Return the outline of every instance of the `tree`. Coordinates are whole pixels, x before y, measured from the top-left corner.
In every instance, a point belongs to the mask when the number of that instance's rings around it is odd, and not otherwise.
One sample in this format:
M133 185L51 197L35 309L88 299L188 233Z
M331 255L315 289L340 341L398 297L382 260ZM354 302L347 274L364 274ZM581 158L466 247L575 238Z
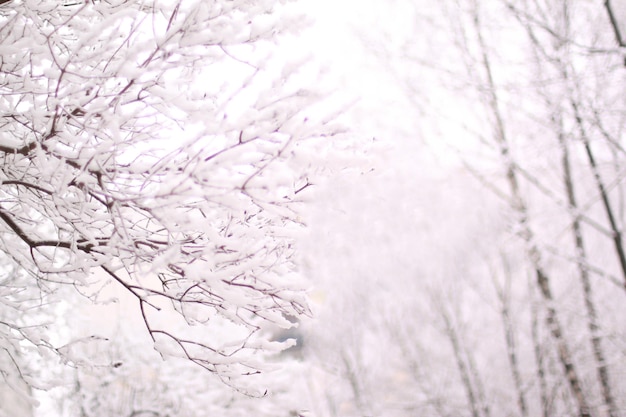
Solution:
M488 5L452 1L443 5L440 19L449 35L452 54L434 64L443 84L454 86L453 94L462 115L447 111L446 116L464 126L466 143L452 145L486 157L462 156L463 163L479 180L508 204L513 234L523 242L527 267L534 276L534 286L541 299L541 313L533 313L531 334L536 335L537 316L544 318L543 332L550 336L545 342L533 336L537 361L537 380L523 381L515 370L511 374L517 388L521 415L528 413L519 387L525 385L539 386L544 416L553 405L581 416L618 414L611 374L618 371L606 365L617 361L614 350L610 355L600 335L616 324L600 316L594 289L600 288L604 294L623 270L622 226L616 206L620 206L623 182L617 169L609 168L621 158L620 141L623 102L612 93L611 85L619 85L619 51L611 46L613 19L608 23L602 5L579 5L572 2L497 2ZM547 393L544 357L557 361L560 371L548 369L548 381L555 387L568 386L567 401L562 402ZM598 253L590 254L586 248L592 246L614 251L615 259L598 269ZM566 288L577 274L580 282L580 294ZM503 317L509 346L515 335L506 322L509 311ZM566 242L558 231L571 229L572 240ZM622 301L614 297L603 298L603 303L616 305ZM582 318L588 329L579 327L573 317ZM433 71L416 58L415 63L425 71ZM508 355L512 369L519 355ZM586 195L584 205L578 204L576 195ZM550 162L552 158L561 160L560 166ZM585 161L570 155L586 155ZM421 22L427 22L427 16L419 16ZM548 142L551 137L558 145Z
M266 325L292 326L286 317L308 314L304 284L293 261L295 233L302 227L298 214L299 200L315 174L311 139L336 133L327 116L311 107L317 97L288 79L298 66L286 66L276 82L269 48L274 37L297 23L279 12L284 2L126 1L99 1L33 2L5 2L0 9L0 92L1 136L0 256L3 260L1 339L5 357L0 366L5 381L23 380L33 388L49 388L30 365L36 360L59 357L73 366L85 365L71 355L71 345L100 340L96 330L90 340L63 340L62 332L45 318L58 310L60 288L70 287L96 303L101 289L112 284L134 299L134 311L160 355L181 357L217 375L222 381L237 387L239 376L259 373L265 352L279 351L285 344L270 343Z
M322 356L341 390L335 401L375 415L519 415L618 416L624 408L620 376L624 371L623 329L618 318L623 314L624 135L623 52L615 47L614 26L605 7L616 2L528 1L442 1L436 7L412 0L394 3L403 15L384 36L371 24L363 34L368 51L384 52L382 60L413 102L415 130L407 135L376 134L381 141L390 140L411 162L412 170L402 171L396 154L381 187L372 181L358 190L353 182L340 196L355 199L348 205L339 195L330 198L343 220L333 219L333 230L353 225L323 257L324 265L311 262L321 281L331 276L324 317L332 327L319 332L328 339ZM443 170L435 172L423 159L428 150L410 147L418 135L446 163ZM392 121L400 126L407 110L403 107ZM338 352L353 360L343 368ZM341 277L346 289L341 295L335 278ZM368 399L367 407L360 406L358 397ZM442 177L450 177L444 185L436 182ZM481 225L475 212L487 218ZM341 254L333 263L332 252ZM345 311L358 316L353 321Z

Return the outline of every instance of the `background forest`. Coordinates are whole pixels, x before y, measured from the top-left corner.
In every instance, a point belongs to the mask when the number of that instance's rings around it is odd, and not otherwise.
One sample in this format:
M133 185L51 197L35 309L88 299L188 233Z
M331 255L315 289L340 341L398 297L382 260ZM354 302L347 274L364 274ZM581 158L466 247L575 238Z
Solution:
M249 416L303 417L514 416L626 417L626 251L623 240L626 211L626 90L626 5L614 0L479 0L300 1L60 1L0 1L0 156L3 160L0 197L0 373L5 383L0 392L0 416Z
M326 198L333 203L332 215L319 214L311 227L315 242L324 241L309 259L316 278L326 283L328 307L319 319L327 324L313 331L311 350L322 368L325 364L345 391L327 388L324 415L555 416L626 416L624 397L624 304L626 273L623 240L624 202L624 40L626 9L619 2L570 1L443 1L434 6L399 1L377 10L377 17L358 25L360 40L399 86L395 117L382 122L381 132L390 132L398 147L367 180L335 183ZM381 27L383 36L373 30L377 21L393 22L393 29Z

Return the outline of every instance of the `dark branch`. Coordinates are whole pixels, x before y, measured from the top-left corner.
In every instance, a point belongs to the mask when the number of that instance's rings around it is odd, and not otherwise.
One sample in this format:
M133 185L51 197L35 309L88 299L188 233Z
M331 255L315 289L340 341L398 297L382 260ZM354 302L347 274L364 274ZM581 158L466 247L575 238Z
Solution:
M622 37L619 26L619 24L616 18L610 3L610 0L605 0L604 4L608 14L617 42L620 47L626 47L625 41Z
M18 180L5 180L0 182L3 185L20 185L29 188L35 189L40 191L46 194L50 195L54 194L51 191L37 185Z
M4 221L16 234L20 239L28 245L31 249L39 247L55 247L69 249L75 248L72 242L57 240L33 240L13 219L10 215L1 208L0 209L0 219ZM97 242L97 245L93 243L82 243L75 246L78 249L86 253L90 253L95 246L101 246L106 245L106 241Z
M20 154L25 156L37 146L37 142L32 142L19 148L14 148L2 145L0 145L0 151L5 153L8 154ZM0 5L7 1L8 0L0 0Z

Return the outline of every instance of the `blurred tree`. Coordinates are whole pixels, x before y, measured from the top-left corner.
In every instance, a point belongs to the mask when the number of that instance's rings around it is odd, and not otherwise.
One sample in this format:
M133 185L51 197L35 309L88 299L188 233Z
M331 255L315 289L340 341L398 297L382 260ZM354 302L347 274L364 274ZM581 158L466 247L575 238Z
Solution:
M339 213L351 213L340 225L349 231L350 240L336 243L337 263L326 253L324 266L314 265L318 279L348 298L328 294L325 320L335 330L319 336L341 347L320 347L328 369L343 389L334 403L351 403L353 410L359 410L355 385L372 415L439 415L443 416L536 415L620 416L623 412L624 334L618 319L624 312L624 145L623 51L615 47L614 29L602 2L544 1L453 1L439 1L436 8L417 1L393 1L403 18L392 29L371 27L361 33L368 50L378 52L386 68L394 73L414 105L413 118L422 140L444 163L443 171L429 172L423 156L412 154L412 168L400 167L398 154L408 152L416 133L398 139L400 152L386 159L395 161L384 180L372 180L342 197L355 199L350 205L330 196ZM352 359L349 374L341 364L341 355ZM330 277L343 277L344 293ZM341 322L336 319L343 310L358 316L353 320L343 313ZM477 180L474 185L465 178L468 172ZM350 242L359 242L358 249L350 250Z
M615 326L608 316L601 320L592 288L599 286L603 293L609 290L612 281L592 281L591 274L612 277L624 274L621 218L614 206L620 205L623 186L619 167L611 171L610 166L621 158L620 145L623 100L614 95L611 85L619 86L619 54L604 45L610 42L601 8L569 2L504 2L497 4L450 2L444 8L452 43L456 49L463 69L443 64L442 78L449 81L457 74L469 74L455 82L457 98L467 97L467 103L478 104L471 115L458 115L458 120L467 127L466 140L477 139L473 145L460 145L501 163L500 176L484 169L484 161L463 155L463 163L479 180L509 203L513 231L524 243L528 268L534 271L537 293L541 296L545 331L552 336L547 346L553 346L555 358L560 362L561 376L570 388L570 400L556 407L569 411L584 416L606 413L611 417L619 414L613 391L619 388L611 383L609 362L614 364L619 356L607 355L600 333ZM596 261L599 252L589 253L587 241L597 247L613 247L615 262ZM579 272L582 297L567 289L574 264ZM537 385L545 392L544 369L537 374L539 381L523 381L512 372L515 386ZM544 392L542 401L545 415L553 402L559 400ZM586 193L586 203L581 206L576 202L576 189ZM572 315L585 317L587 332L575 323ZM566 243L560 230L572 229L573 240ZM595 383L587 376L594 366L597 370ZM573 147L577 155L585 155L587 161L571 157ZM528 413L518 393L521 415ZM508 345L514 333L509 328L506 338ZM614 293L609 304L620 305ZM548 368L550 380L560 379ZM558 140L556 146L549 143L550 136ZM561 166L549 162L561 157ZM572 173L573 168L581 172L575 178ZM584 338L591 349L582 348ZM604 262L604 268L593 267ZM572 310L578 304L582 311Z

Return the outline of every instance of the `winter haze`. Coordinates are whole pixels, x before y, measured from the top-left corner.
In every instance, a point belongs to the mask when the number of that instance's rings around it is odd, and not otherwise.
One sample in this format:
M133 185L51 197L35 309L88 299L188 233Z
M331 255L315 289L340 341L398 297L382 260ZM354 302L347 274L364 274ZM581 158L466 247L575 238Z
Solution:
M0 345L0 416L159 417L171 416L370 417L626 416L626 307L626 250L624 246L626 155L625 146L626 6L617 0L440 0L339 1L223 0L84 0L70 1L0 0Z

